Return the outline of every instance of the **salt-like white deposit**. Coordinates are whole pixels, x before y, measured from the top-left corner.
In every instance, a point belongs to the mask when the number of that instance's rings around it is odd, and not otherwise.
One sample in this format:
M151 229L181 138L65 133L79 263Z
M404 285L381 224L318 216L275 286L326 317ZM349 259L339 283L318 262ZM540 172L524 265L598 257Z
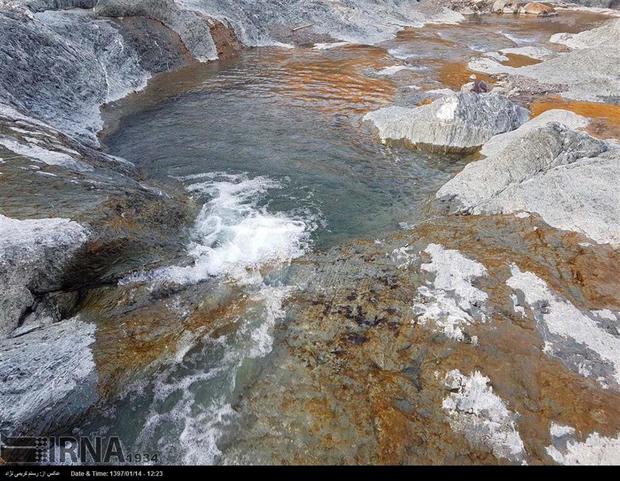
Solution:
M545 328L551 334L561 338L571 340L581 346L584 351L588 350L598 355L604 364L611 368L611 377L620 384L620 338L613 335L599 326L591 317L582 312L569 302L553 292L542 279L530 272L522 272L518 267L513 265L511 269L512 275L507 281L507 285L513 289L522 293L528 306L534 310L537 306L545 306L540 312L539 317ZM601 362L591 358L585 351L583 358L576 368L582 375ZM554 338L546 340L551 351L555 355L561 354L562 347ZM587 361L591 362L589 369L585 368Z
M569 435L573 435L575 433L575 429L569 426L562 425L552 422L550 428L550 434L554 437L558 438Z
M463 329L477 319L484 321L483 307L488 297L486 293L471 284L475 279L485 276L487 271L483 265L467 258L457 251L445 249L437 244L431 244L426 247L425 252L431 256L431 262L422 265L421 270L435 275L434 279L418 289L418 297L414 306L414 312L419 315L418 321L424 324L431 322L436 326L447 336L458 341L463 341L466 337Z
M492 451L497 458L506 459L513 462L521 461L525 455L525 448L516 426L517 415L508 409L502 399L493 392L489 378L477 371L468 376L463 374L457 370L452 370L447 374L445 384L452 391L443 401L442 405L449 418L450 425L454 431L463 433L470 443L477 447L484 447Z
M565 465L616 465L620 464L620 435L613 437L606 437L594 432L588 436L586 440L582 442L578 442L573 439L567 441L565 447L548 446L546 449L547 453L555 462ZM551 435L558 438L557 434L564 435L570 435L574 433L574 429L566 427L561 432L556 428L554 434L554 426L552 425Z

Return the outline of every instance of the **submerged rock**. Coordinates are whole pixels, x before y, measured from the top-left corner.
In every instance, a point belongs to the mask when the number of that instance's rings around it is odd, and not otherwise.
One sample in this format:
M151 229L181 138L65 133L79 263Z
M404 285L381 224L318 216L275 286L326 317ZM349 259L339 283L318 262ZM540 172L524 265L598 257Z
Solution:
M536 216L443 216L383 239L380 244L362 240L293 262L291 279L300 288L288 299L288 315L276 325L274 352L259 376L233 408L235 432L217 441L224 463L474 464L563 462L556 452L548 453L550 422L576 427L580 442L597 433L606 438L602 444L612 448L620 430L620 394L615 383L606 388L597 379L597 359L592 348L617 361L613 348L618 341L613 324L602 324L601 308L611 320L620 305L617 286L618 253L608 246L583 246L583 236L549 228ZM416 294L435 273L434 290L468 309L475 304L485 306L486 322L459 323L459 328L478 343L458 341L440 323L423 320L432 313L415 311ZM526 297L509 287L513 263L534 272L556 293L548 299L537 290ZM593 341L589 346L546 335L543 324L548 321L560 335L562 315L574 315L573 321L588 319L573 336ZM580 356L590 362L591 374L566 361ZM599 365L608 380L615 379L606 358ZM547 349L546 339L554 340L554 355ZM559 453L571 452L558 444ZM443 320L439 310L434 320ZM531 281L522 283L531 290Z
M552 445L547 447L547 452L552 459L559 464L568 465L616 465L620 464L620 435L613 437L602 436L597 432L590 434L585 440L581 442L576 439L576 434L575 429L569 426L560 426L552 423L551 429Z
M454 152L471 152L476 150L493 136L516 129L528 119L528 111L505 98L495 94L479 94L463 92L438 99L430 104L415 108L387 107L367 114L364 119L373 122L378 129L382 141L393 140L400 140L435 151Z

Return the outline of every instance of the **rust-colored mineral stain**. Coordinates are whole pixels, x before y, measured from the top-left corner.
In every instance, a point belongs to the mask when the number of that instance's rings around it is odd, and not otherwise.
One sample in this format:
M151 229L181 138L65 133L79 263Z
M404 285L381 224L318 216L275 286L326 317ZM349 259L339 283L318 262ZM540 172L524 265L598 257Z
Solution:
M406 42L415 41L421 41L430 42L441 45L450 46L454 45L453 41L443 38L438 33L442 30L433 25L422 28L415 28L409 27L402 30L397 33L396 38L397 41L402 41Z
M478 79L490 84L496 83L495 81L491 76L470 70L467 66L467 62L449 62L442 64L439 70L439 81L446 86L454 90L459 90L465 84L471 81L470 76L475 74Z
M531 104L530 108L533 118L548 110L557 109L569 110L575 113L592 119L591 124L587 127L586 131L592 135L599 138L613 138L620 139L620 105L607 104L603 103L565 100L559 97L546 97Z
M508 57L508 60L502 62L502 64L508 66L516 68L537 64L541 62L541 61L525 55L515 54L506 54L506 57Z
M350 111L362 114L392 102L396 91L395 83L390 78L375 78L365 75L365 70L373 69L377 70L393 64L383 49L357 46L344 49L341 56L335 57L321 53L309 52L308 57L300 60L291 57L284 64L286 83L279 89L280 93L290 96L320 110L329 112Z

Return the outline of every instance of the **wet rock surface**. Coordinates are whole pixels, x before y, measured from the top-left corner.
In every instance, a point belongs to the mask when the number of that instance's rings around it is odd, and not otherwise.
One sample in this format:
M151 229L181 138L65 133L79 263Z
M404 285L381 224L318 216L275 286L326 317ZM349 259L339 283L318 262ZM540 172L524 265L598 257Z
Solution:
M601 387L594 378L583 377L562 362L562 354L547 352L533 312L515 310L508 284L511 263L542 277L559 296L586 312L604 308L618 309L617 292L608 297L605 291L614 288L601 278L581 278L585 263L593 262L610 275L618 269L618 253L607 247L581 247L581 237L548 228L535 217L490 216L440 218L380 243L353 244L295 264L292 276L301 288L288 301L288 315L277 327L277 340L270 365L239 402L241 436L229 445L222 445L225 462L332 463L481 463L510 462L547 463L553 460L547 455L550 422L579 426L580 440L593 432L614 437L619 427L615 419L618 406L618 391ZM486 322L474 322L464 326L462 341L450 337L434 323L423 322L413 309L418 290L426 281L421 266L429 260L425 251L431 243L455 250L485 267L486 275L473 283L489 297L483 306ZM479 391L489 398L489 403L482 402ZM470 396L473 412L464 402ZM484 430L485 419L494 427Z
M518 68L503 65L489 58L473 60L469 65L471 69L489 74L509 74L508 88L517 91L527 87L529 81L539 82L538 91L550 90L560 92L562 96L571 99L616 103L620 92L616 68L620 54L620 49L617 42L620 19L611 19L598 28L576 34L556 34L551 37L551 42L565 45L572 50L537 64ZM582 69L582 65L591 65L590 69Z

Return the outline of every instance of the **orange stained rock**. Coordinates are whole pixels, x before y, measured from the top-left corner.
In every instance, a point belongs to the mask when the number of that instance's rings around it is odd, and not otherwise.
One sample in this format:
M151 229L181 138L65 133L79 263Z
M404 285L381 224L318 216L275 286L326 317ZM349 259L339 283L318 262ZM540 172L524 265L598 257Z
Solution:
M547 97L536 101L531 104L530 108L533 118L548 110L555 109L562 109L571 111L575 113L592 119L591 123L586 130L592 135L603 139L612 138L620 139L620 105L607 104L603 103L579 101L566 100L559 97Z
M525 5L521 11L526 14L530 15L543 16L547 16L555 13L555 9L549 5L537 2L530 2Z

